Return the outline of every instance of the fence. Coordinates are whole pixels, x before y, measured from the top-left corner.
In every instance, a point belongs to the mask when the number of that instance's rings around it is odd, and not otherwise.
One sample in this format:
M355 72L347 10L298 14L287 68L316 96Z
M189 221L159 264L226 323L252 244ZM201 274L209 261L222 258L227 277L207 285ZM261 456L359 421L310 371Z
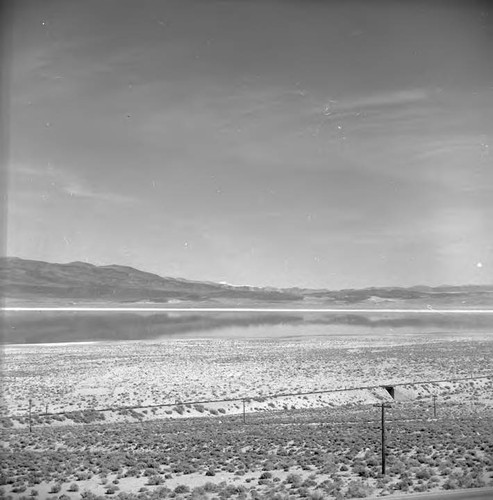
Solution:
M44 412L33 412L30 399L28 414L24 417L10 415L6 418L22 421L27 419L29 426L47 423L46 419L60 420L60 416L82 423L105 422L104 413L111 412L119 414L129 420L142 420L239 416L244 423L258 413L261 417L250 422L265 422L270 418L278 423L300 422L309 423L313 420L314 410L317 414L314 422L325 421L347 423L344 407L351 406L353 415L359 415L358 421L374 421L372 405L387 402L394 402L392 420L419 420L437 417L437 407L447 401L448 412L454 412L453 395L461 395L461 401L455 405L455 410L465 411L464 402L471 403L469 412L487 408L488 404L483 402L476 397L467 402L463 396L467 389L475 396L475 391L486 389L492 392L488 402L493 403L493 375L489 375L413 382L401 382L394 384L361 386L327 390L272 394L259 396L247 396L235 398L189 401L179 401L148 405L97 407L50 412L46 404ZM438 384L456 384L455 392L448 391ZM473 383L483 381L483 388L477 388L462 384ZM410 390L420 394L413 399L405 396ZM338 402L331 401L331 396L344 395ZM219 404L228 408L218 408Z

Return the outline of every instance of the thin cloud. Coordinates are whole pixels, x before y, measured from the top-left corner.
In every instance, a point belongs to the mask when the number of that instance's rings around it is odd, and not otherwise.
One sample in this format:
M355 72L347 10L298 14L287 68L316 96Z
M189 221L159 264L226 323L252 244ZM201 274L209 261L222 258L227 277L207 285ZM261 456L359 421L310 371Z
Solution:
M423 89L411 89L384 93L380 93L351 100L345 100L336 103L336 108L346 110L350 109L380 107L404 105L411 103L426 101L429 97L429 93Z
M62 186L62 191L71 196L81 198L85 198L93 200L97 200L106 201L112 203L128 203L133 201L131 197L110 192L95 191L90 188L89 187L77 182L72 181L66 185Z
M133 198L128 196L106 190L95 189L88 183L80 177L70 172L51 167L47 169L37 168L26 165L22 165L14 167L10 170L13 181L20 181L21 188L21 192L25 189L27 183L34 184L36 189L41 185L47 187L56 192L82 199L105 201L111 203L122 204L133 202Z
M477 135L463 135L429 141L425 148L416 156L421 159L427 159L445 155L456 154L460 151L476 152L479 155L486 155L488 152L488 142L485 137Z
M429 92L424 89L411 89L379 93L340 100L334 99L330 99L325 102L321 108L317 107L317 113L321 113L328 118L341 118L361 115L367 113L373 113L390 112L400 108L408 108L408 105L423 103L429 100L430 96Z
M317 136L326 126L333 125L338 139L342 138L347 139L346 135L349 130L353 135L357 132L380 134L384 131L393 130L402 130L404 126L408 135L410 128L414 130L422 123L429 120L431 111L436 115L441 110L431 100L430 92L421 88L384 92L365 95L361 95L339 100L334 98L326 100L321 106L320 102L312 107L312 112L318 122L316 129ZM351 127L346 129L346 125Z

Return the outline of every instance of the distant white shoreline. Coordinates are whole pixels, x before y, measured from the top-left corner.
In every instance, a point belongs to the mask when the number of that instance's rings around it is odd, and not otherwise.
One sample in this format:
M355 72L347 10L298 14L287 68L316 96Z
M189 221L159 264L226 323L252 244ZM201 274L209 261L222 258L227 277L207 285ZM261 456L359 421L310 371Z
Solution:
M151 312L210 313L380 313L443 314L493 314L493 309L436 309L432 308L416 309L399 309L355 308L292 308L288 309L284 308L231 308L225 307L219 308L207 307L203 308L149 307L2 307L0 311L5 312L116 312L120 313L129 312Z
M3 344L3 348L32 347L36 347L65 346L84 345L88 345L104 343L106 341L73 341L75 342L67 341L62 342L54 342L32 343L19 343Z

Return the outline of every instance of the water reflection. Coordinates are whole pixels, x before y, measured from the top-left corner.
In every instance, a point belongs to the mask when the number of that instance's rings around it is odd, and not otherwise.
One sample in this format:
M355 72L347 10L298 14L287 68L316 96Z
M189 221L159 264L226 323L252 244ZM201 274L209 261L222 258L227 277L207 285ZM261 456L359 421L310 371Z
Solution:
M390 334L448 332L476 332L493 333L493 314L445 314L424 315L376 313L366 314L326 313L322 314L282 313L144 313L18 313L6 314L4 318L3 339L5 343L31 343L112 340L146 340L170 337L245 337L270 337L274 338L296 336L342 334Z

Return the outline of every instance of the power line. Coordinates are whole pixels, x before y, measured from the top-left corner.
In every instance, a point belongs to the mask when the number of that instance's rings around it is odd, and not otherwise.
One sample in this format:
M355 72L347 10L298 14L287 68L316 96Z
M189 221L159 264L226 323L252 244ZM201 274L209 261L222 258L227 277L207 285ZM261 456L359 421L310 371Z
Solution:
M68 410L67 411L44 413L44 415L60 415L94 411L100 412L109 411L135 410L140 409L170 407L199 405L204 404L219 403L238 402L243 404L243 412L245 412L245 403L253 401L260 402L271 399L276 399L286 397L295 397L318 394L327 394L367 390L384 389L387 387L399 387L411 385L418 386L428 384L451 382L456 382L483 379L492 379L493 375L474 376L414 382L402 382L391 384L364 386L336 389L313 391L290 393L279 393L267 395L245 396L237 398L191 401L180 401L172 403L163 403L147 405L138 405L118 406L98 408L91 408ZM35 416L43 415L40 413Z

